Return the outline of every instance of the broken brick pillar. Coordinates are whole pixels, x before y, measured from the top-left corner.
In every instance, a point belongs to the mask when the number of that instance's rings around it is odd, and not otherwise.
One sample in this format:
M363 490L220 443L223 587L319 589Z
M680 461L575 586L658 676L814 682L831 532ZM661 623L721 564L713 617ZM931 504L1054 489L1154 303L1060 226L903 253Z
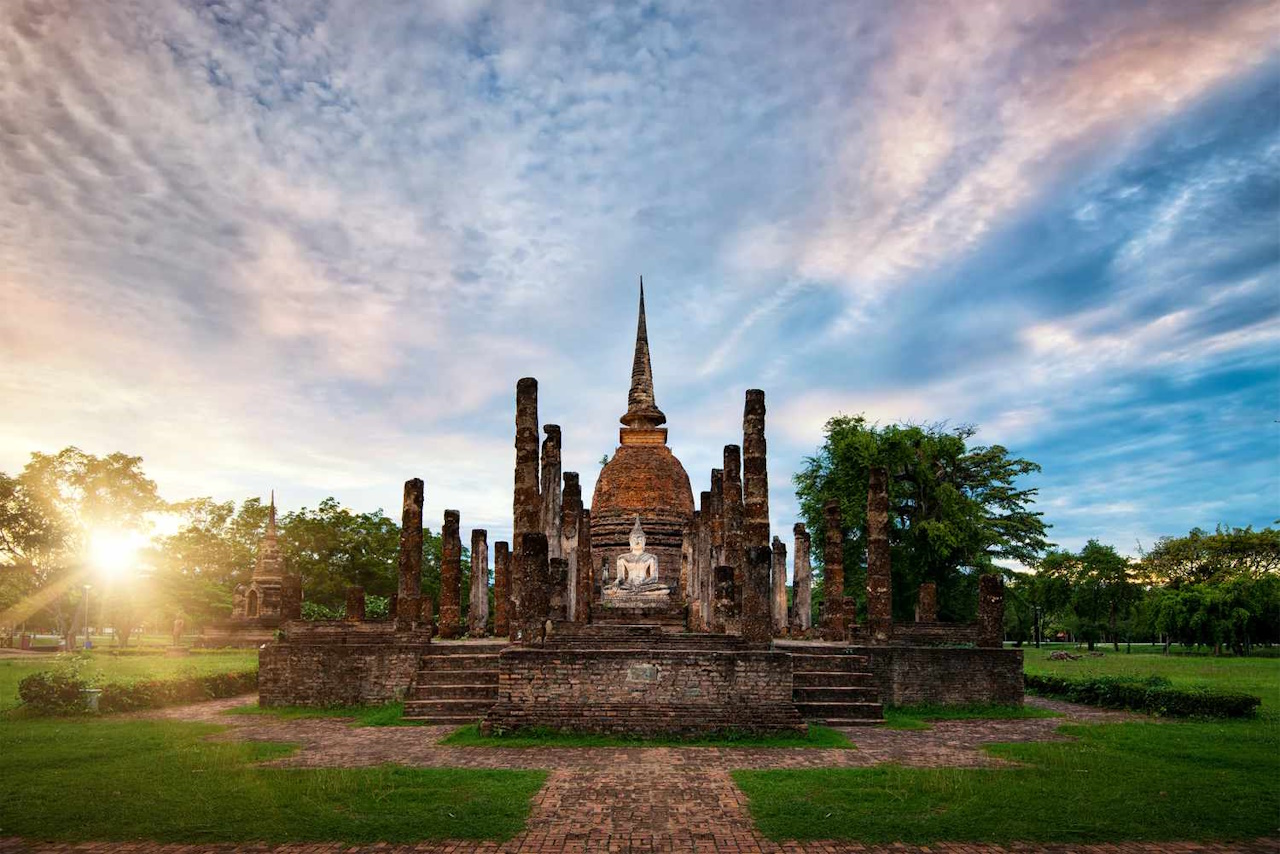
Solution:
M785 544L776 535L772 541L771 588L770 597L772 628L775 635L784 635L787 630L786 548Z
M399 574L396 609L390 616L400 621L412 623L418 620L420 607L423 551L423 521L424 483L421 479L415 478L404 482L403 502L398 559Z
M562 504L563 498L561 482L562 472L561 449L561 429L558 425L548 424L543 428L546 436L542 444L541 455L540 491L541 505L540 513L541 529L547 536L549 558L564 557L562 537L563 513ZM579 505L581 502L581 494L579 489Z
M694 523L692 519L682 525L681 534L680 570L679 583L679 601L689 605L692 601L692 568L694 548Z
M745 642L752 644L766 644L772 639L772 619L770 611L771 564L772 560L771 548L748 545L746 549L746 589L742 592L741 634Z
M867 574L866 579L868 640L874 644L885 644L891 640L893 631L892 614L892 585L889 536L889 501L887 489L887 471L882 467L872 467L870 471L867 504Z
M456 510L447 509L444 513L442 532L440 587L440 615L439 636L444 639L453 639L459 637L462 631L460 604L461 564L460 513Z
M697 536L695 560L696 587L698 598L698 621L696 628L700 631L711 631L714 621L712 608L715 597L714 563L711 558L711 491L701 491L700 496L699 509L696 513Z
M591 514L589 508L582 508L578 529L574 584L575 588L573 622L586 623L590 621L594 587L594 560L591 533Z
M364 588L359 586L351 586L346 589L345 602L345 612L344 619L351 622L360 622L365 620L366 612L366 601Z
M793 528L794 538L793 575L793 590L791 614L791 630L794 635L806 633L811 629L812 587L812 580L810 562L810 537L803 523L796 523Z
M426 631L429 635L434 633L433 619L434 621L433 604L432 599L428 596L423 596L419 601L420 605L419 620L420 628Z
M541 532L527 532L520 535L513 558L512 574L513 602L515 613L516 640L529 645L539 644L543 641L545 624L550 608L549 571L546 536Z
M541 508L538 429L537 379L527 377L519 380L516 389L515 436L516 461L514 472L513 507L513 546L518 553L521 533L541 532L545 536L545 530L541 523Z
M1002 647L1004 630L1004 585L1000 576L993 574L984 574L979 576L978 639L976 644L980 647Z
M508 637L511 633L510 608L511 587L511 565L509 544L504 541L497 541L494 547L494 634L498 638Z
M563 491L560 498L561 522L559 527L560 553L551 555L551 559L562 556L567 562L567 585L566 620L577 622L576 616L579 605L578 574L583 571L580 559L579 550L582 531L583 504L579 475L575 472L563 472Z
M824 507L825 522L822 628L823 639L833 641L845 641L843 546L843 533L840 507L838 499L829 499Z
M735 567L735 594L740 598L745 585L745 537L744 533L745 515L743 489L741 451L738 445L725 445L723 451L723 463L721 489L721 511L723 520L722 551L716 563Z
M765 428L765 396L763 390L751 389L746 391L743 422L743 443L742 450L743 462L742 483L744 507L743 535L745 547L770 548L770 529Z
M724 562L724 523L725 519L724 508L725 502L723 468L711 470L710 510L708 551L709 564L713 569L713 573L721 566L729 565ZM735 574L735 596L741 597L741 585ZM715 631L723 631L723 627L716 625ZM713 616L721 611L713 607ZM737 603L735 603L735 614L737 610Z
M486 635L489 615L488 576L489 578L487 533L486 529L473 529L471 539L471 557L468 633L471 637L482 637Z
M934 623L937 619L937 585L933 582L926 582L919 585L915 618L918 623Z
M550 558L548 564L548 606L547 619L555 622L563 622L568 620L568 559L562 558Z
M738 595L734 589L734 568L726 566L719 566L714 569L712 580L711 609L708 621L708 631L719 633L736 633L739 627L737 605Z

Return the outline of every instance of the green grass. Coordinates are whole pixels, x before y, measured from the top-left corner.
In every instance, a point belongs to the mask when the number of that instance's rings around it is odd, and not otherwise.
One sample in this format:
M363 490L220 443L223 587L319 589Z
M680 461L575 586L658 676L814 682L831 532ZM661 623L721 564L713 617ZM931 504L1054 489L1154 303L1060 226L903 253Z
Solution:
M772 839L845 839L871 843L897 841L919 844L941 841L1083 841L1241 839L1276 835L1280 803L1280 727L1273 721L1210 723L1133 723L1062 727L1076 742L992 745L991 752L1026 767L990 769L916 769L887 764L865 769L826 769L783 771L735 771L733 777L750 799L750 810L762 832Z
M530 799L546 779L543 771L415 769L389 765L362 769L279 769L254 767L254 762L286 756L295 748L288 745L203 740L220 727L190 723L82 719L0 722L0 835L52 840L152 840L182 842L302 841L403 842L425 839L507 839L524 828Z
M949 720L1020 719L1059 717L1058 713L1034 707L994 704L937 705L932 704L922 704L911 706L889 706L884 709L885 727L892 729L923 730L931 728L928 721Z
M1049 661L1050 650L1024 647L1024 670L1028 673L1067 676L1144 676L1157 675L1166 677L1176 686L1199 686L1252 694L1262 699L1261 713L1265 716L1280 716L1280 658L1236 657L1214 657L1209 654L1176 654L1165 656L1156 651L1116 653L1109 647L1097 650L1106 653L1101 657L1085 657L1075 661Z
M257 650L228 650L181 657L169 658L162 656L110 656L107 650L90 651L91 665L86 671L99 673L104 681L127 681L148 678L161 678L252 670L257 670ZM55 668L59 657L42 655L0 660L0 712L19 706L18 685L22 678L32 673Z
M808 735L792 734L759 734L726 732L705 736L683 738L675 737L657 737L647 738L627 736L566 732L544 729L523 730L513 734L484 736L480 733L478 725L473 724L459 729L438 742L443 745L471 747L498 747L521 748L552 747L720 747L819 748L853 749L852 743L840 732L823 726L809 725Z
M243 715L263 715L288 720L323 718L351 718L353 726L359 727L396 726L417 726L424 725L419 721L403 719L403 702L392 702L381 705L313 707L294 706L262 708L255 703L237 707L227 710L226 714Z

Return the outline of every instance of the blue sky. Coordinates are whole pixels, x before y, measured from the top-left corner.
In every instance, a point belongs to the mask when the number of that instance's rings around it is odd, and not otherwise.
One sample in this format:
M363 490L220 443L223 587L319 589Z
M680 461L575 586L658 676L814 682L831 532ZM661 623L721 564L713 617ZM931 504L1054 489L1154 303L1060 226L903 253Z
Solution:
M242 498L275 489L286 509L334 495L356 509L398 508L403 479L423 476L432 526L447 506L498 538L510 530L513 389L519 376L539 377L542 422L563 425L566 463L590 490L626 405L638 274L645 276L658 404L668 413L671 445L702 490L725 442L738 442L744 389L767 390L772 522L785 532L795 520L790 478L833 414L979 424L980 438L1041 462L1040 501L1057 542L1074 548L1095 536L1126 551L1195 526L1267 524L1280 517L1280 21L1273 3L738 3L546 4L534 2L31 2L0 5L0 142L0 470L17 471L34 449L139 453L166 497Z

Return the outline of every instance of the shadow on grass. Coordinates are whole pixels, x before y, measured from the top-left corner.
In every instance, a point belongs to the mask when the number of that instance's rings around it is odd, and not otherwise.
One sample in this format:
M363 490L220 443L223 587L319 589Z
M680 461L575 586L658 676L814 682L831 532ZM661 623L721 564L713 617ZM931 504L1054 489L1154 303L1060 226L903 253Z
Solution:
M52 840L150 840L180 842L302 842L306 841L401 842L428 839L507 839L524 829L532 796L545 782L545 771L417 769L393 765L354 769L261 768L254 763L286 757L296 748L288 744L210 741L205 738L223 728L207 724L152 721L47 720L1 724L4 749L0 751L0 825L5 835Z
M349 719L353 727L406 726L424 726L424 722L403 718L403 702L393 702L382 705L313 707L294 706L263 708L254 703L229 709L224 713L235 715L257 715L273 717L284 720L327 718Z
M1244 839L1275 835L1280 806L1280 726L1268 721L1212 723L1130 723L1061 726L1075 741L990 745L991 754L1020 764L1016 767L985 769L926 769L887 765L858 769L735 771L733 777L749 798L749 808L760 830L771 839L828 839L925 844L938 841L1035 842Z
M1044 709L1019 705L985 704L945 705L921 704L910 706L888 706L884 708L885 727L890 729L921 730L931 729L929 721L952 720L988 720L1033 719L1061 717L1059 713Z

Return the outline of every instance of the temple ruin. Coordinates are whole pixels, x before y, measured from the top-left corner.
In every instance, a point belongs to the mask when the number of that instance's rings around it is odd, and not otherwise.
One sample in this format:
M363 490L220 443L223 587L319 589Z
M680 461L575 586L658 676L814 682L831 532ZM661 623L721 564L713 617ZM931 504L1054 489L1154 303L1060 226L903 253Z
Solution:
M642 283L630 382L616 450L600 472L588 507L577 472L562 471L562 430L548 423L539 443L538 382L529 376L515 383L512 541L494 543L493 614L488 614L488 533L472 529L469 614L462 615L460 511L445 511L437 629L421 585L421 480L406 483L404 526L417 526L419 536L402 535L397 618L382 624L358 618L363 591L352 590L347 620L322 623L287 622L284 639L263 649L260 690L262 703L368 702L403 696L406 717L442 724L481 720L484 731L503 732L529 727L636 733L699 733L717 730L799 731L810 721L850 727L879 723L883 703L1022 702L1021 651L1002 649L1003 590L998 576L981 576L978 621L965 625L938 622L936 586L921 585L915 621L893 621L887 472L873 468L867 492L866 619L858 622L858 602L845 586L846 535L840 499L824 506L821 589L814 591L813 544L804 524L795 524L789 586L786 543L773 533L769 509L765 392L754 388L744 393L742 436L723 446L722 467L713 469L696 505L688 472L668 447L667 416L657 405Z

